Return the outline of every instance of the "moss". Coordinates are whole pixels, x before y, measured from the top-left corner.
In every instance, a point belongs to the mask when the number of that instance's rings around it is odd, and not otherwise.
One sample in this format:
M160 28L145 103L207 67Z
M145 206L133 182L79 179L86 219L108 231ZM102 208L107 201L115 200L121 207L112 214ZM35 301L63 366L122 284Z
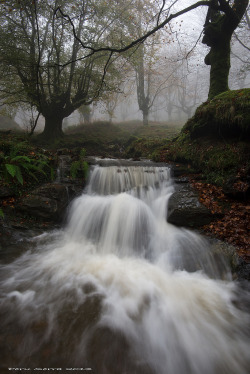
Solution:
M162 151L170 142L170 140L166 138L167 139L158 139L160 138L153 139L155 138L149 139L139 138L131 143L126 149L125 156L128 158L138 158L142 157L145 158L152 159L157 162L158 161L160 161L160 155Z
M250 138L250 89L240 89L242 90L227 91L204 103L200 106L197 109L194 116L187 122L183 129L183 132L189 132L191 137L194 138L206 135L215 135L216 137L220 136L226 138L234 137L236 139L242 139L246 137Z
M208 98L211 99L222 92L229 90L228 83L228 79L230 67L230 39L225 35L220 34L220 42L214 43L208 55L206 56L205 63L211 65L210 74L210 84ZM220 33L219 29L217 33Z
M246 170L250 170L250 148L248 142L237 142L230 140L226 142L221 140L216 140L210 137L204 137L197 139L191 139L190 134L183 132L170 146L166 156L167 160L171 160L177 162L188 163L198 172L202 173L203 177L210 183L213 183L219 185L223 185L228 178L237 174L238 170L241 168L245 168Z

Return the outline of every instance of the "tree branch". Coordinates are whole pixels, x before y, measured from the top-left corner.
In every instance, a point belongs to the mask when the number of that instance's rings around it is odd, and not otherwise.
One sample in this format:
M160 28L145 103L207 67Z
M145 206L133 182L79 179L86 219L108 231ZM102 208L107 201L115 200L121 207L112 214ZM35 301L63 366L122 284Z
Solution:
M162 22L158 24L152 29L148 32L142 36L125 46L120 48L115 48L106 46L106 47L95 48L88 45L84 44L78 36L77 36L74 24L71 19L67 14L64 14L60 7L56 8L55 13L60 12L61 15L68 20L72 27L73 32L74 36L79 42L83 48L89 50L90 52L85 58L90 56L95 53L103 51L108 51L114 53L122 53L132 48L138 44L143 42L157 31L161 29L168 24L171 20L176 18L190 11L195 9L200 6L210 6L212 1L213 0L203 0L196 3L188 7L183 9L177 13L171 14Z
M239 38L235 32L234 31L234 35L237 40L243 47L249 51L250 51L250 48L245 45Z

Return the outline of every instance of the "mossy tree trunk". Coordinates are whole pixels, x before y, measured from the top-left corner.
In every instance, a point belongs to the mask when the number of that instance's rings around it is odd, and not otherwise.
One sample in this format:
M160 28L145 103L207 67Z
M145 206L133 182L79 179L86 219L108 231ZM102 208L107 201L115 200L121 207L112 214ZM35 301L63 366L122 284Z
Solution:
M226 34L221 34L218 38L217 42L212 45L209 54L206 56L205 61L206 64L211 66L210 73L210 83L208 97L209 100L221 93L227 91L229 88L228 84L228 80L230 68L230 45L231 35L229 36Z
M228 79L230 68L230 46L232 34L239 24L249 3L249 0L235 0L232 6L225 0L212 0L207 15L206 21L204 27L204 36L202 42L211 48L205 59L205 63L211 66L210 73L210 84L208 98L210 100L219 94L228 90ZM221 10L225 13L222 15Z

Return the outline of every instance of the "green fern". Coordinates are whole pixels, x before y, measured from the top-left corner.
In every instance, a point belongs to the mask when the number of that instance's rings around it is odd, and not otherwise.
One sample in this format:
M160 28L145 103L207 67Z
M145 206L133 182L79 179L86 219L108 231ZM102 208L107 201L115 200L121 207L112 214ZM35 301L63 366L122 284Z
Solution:
M16 179L20 182L18 183L23 184L23 179L21 171L19 166L12 164L5 164L5 167L7 171L13 178L16 177Z
M38 179L34 172L47 176L49 171L52 178L54 172L51 172L51 168L48 163L47 159L42 154L40 158L33 158L23 155L17 154L22 151L27 151L27 143L23 142L9 148L9 154L5 154L2 152L0 152L0 179L4 180L8 184L12 178L16 179L22 186L24 182L23 173L24 173L38 181ZM47 172L43 170L47 168Z
M85 178L86 178L88 171L88 164L84 159L84 158L86 155L86 150L83 148L82 148L79 154L79 160L72 162L70 170L70 173L72 178L81 177L81 176Z

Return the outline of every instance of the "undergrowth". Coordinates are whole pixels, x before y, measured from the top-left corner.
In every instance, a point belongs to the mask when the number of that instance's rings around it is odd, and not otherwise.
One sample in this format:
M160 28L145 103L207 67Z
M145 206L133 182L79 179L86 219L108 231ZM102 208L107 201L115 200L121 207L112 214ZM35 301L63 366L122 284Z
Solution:
M0 146L1 150L0 155L0 185L8 188L15 195L19 195L24 190L35 187L35 186L47 181L54 179L54 160L52 154L46 154L46 152L41 149L34 148L28 141L21 137L9 136L3 136L0 142Z
M165 162L171 160L171 161L189 164L198 172L202 174L206 181L218 185L222 185L230 178L236 175L239 169L245 168L246 174L250 168L250 148L248 142L235 142L232 140L224 141L220 141L210 138L205 137L197 139L191 139L190 134L182 133L166 150L159 151L157 154L157 161L163 161L160 156L163 156Z

